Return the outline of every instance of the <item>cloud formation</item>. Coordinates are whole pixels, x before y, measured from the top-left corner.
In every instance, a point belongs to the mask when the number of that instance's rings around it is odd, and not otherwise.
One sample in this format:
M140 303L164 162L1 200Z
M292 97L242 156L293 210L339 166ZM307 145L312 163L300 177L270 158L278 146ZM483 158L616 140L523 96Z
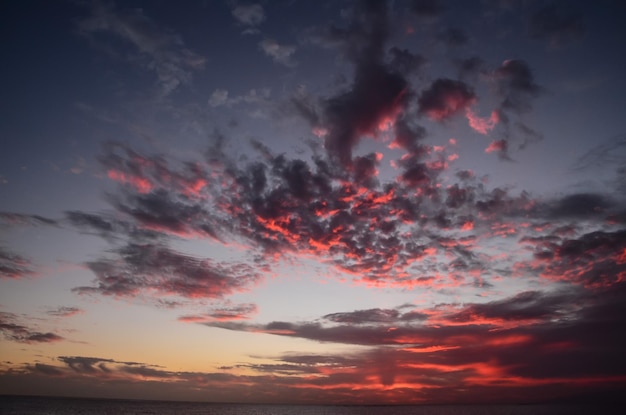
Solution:
M152 307L175 308L174 321L198 324L217 338L224 329L251 336L275 336L341 347L341 353L278 352L270 356L250 356L204 372L178 371L152 364L86 356L66 356L12 367L0 375L0 381L19 392L19 386L51 379L68 387L99 385L106 391L140 390L145 398L163 397L162 391L175 391L188 398L247 399L253 401L443 403L516 402L574 400L586 393L590 402L604 393L617 400L626 381L623 355L626 294L626 202L619 192L564 190L556 196L536 195L511 186L491 184L488 175L458 167L472 139L481 140L475 156L491 153L503 160L543 136L526 118L545 89L529 63L517 57L494 65L482 56L460 50L470 39L466 32L441 24L430 41L454 62L450 73L440 73L436 62L409 48L415 35L399 23L419 21L426 26L449 12L442 2L415 0L400 6L413 12L400 17L394 2L360 1L342 11L339 21L302 32L307 39L297 47L265 37L247 39L270 58L297 73L295 54L307 47L322 47L340 56L335 63L343 73L328 86L301 85L278 99L274 89L212 85L201 94L201 119L229 111L275 105L278 124L306 121L305 150L294 150L282 142L252 138L247 146L239 140L249 138L231 123L226 132L214 131L207 147L187 153L154 150L178 144L180 130L162 147L149 140L138 146L119 141L105 143L98 160L109 189L106 211L67 210L60 219L18 213L0 212L3 226L49 226L102 237L108 249L84 263L93 280L74 288L73 293L136 301ZM136 52L131 62L156 74L163 97L174 93L205 65L203 57L187 49L179 35L164 30L139 10L127 11L94 2L92 17L78 23L83 34L96 43L112 36ZM301 320L265 319L265 298L251 300L244 296L285 266L319 266L307 269L346 287L410 295L412 303L344 306ZM565 19L553 5L531 16L531 36L560 43L574 36L577 18ZM44 330L13 313L0 313L0 327L7 341L36 345L64 340L52 330ZM608 163L626 178L617 151L624 147L622 138L587 152L576 167L584 169ZM251 34L267 20L262 5L230 3L231 16ZM32 262L6 249L0 249L0 277L18 279L34 273ZM83 308L63 306L44 309L48 320L56 322L81 312ZM209 245L205 255L183 251L192 244L196 250ZM185 108L174 114L187 124ZM224 248L237 259L219 258Z

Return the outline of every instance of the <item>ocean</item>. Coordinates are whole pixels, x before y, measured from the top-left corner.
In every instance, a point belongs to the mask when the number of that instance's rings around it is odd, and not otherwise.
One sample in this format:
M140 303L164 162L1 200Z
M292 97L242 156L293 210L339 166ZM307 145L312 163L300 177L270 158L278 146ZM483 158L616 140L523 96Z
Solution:
M119 400L34 397L0 396L0 415L155 415L290 415L294 414L309 415L549 415L622 414L624 407L600 407L588 405L455 405L381 406L339 405L288 405L199 403Z

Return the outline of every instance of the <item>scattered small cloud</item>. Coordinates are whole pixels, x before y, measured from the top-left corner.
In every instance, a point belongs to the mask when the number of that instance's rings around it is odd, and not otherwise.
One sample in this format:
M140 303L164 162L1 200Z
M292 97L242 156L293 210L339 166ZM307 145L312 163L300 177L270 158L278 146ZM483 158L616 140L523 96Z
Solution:
M258 33L257 27L267 19L263 7L259 4L243 4L237 6L232 10L232 14L239 23L247 28L244 32L244 34L249 34Z
M268 56L272 58L276 62L281 64L287 67L293 68L297 65L296 61L293 59L293 55L296 51L296 47L291 45L283 45L279 43L275 40L270 38L264 38L259 44L260 49Z

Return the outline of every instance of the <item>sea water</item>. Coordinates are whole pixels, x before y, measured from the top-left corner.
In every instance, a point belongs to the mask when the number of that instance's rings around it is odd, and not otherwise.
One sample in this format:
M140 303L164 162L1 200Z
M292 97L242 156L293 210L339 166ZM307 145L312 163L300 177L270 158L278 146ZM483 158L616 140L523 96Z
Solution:
M342 405L300 405L234 404L171 402L61 398L0 396L0 415L155 415L290 415L294 414L309 415L554 415L613 414L622 414L624 407L599 407L591 405L457 405L380 406Z

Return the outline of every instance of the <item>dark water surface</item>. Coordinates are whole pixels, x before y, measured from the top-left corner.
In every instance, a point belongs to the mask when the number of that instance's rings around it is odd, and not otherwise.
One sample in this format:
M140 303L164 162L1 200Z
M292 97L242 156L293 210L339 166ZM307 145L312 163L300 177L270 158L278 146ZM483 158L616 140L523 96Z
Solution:
M272 405L200 403L89 399L0 396L0 415L7 415L80 415L187 415L286 415L291 414L314 415L450 415L562 415L603 414L624 414L624 407L600 407L589 405L481 405L455 406L440 405L406 406L312 405Z

